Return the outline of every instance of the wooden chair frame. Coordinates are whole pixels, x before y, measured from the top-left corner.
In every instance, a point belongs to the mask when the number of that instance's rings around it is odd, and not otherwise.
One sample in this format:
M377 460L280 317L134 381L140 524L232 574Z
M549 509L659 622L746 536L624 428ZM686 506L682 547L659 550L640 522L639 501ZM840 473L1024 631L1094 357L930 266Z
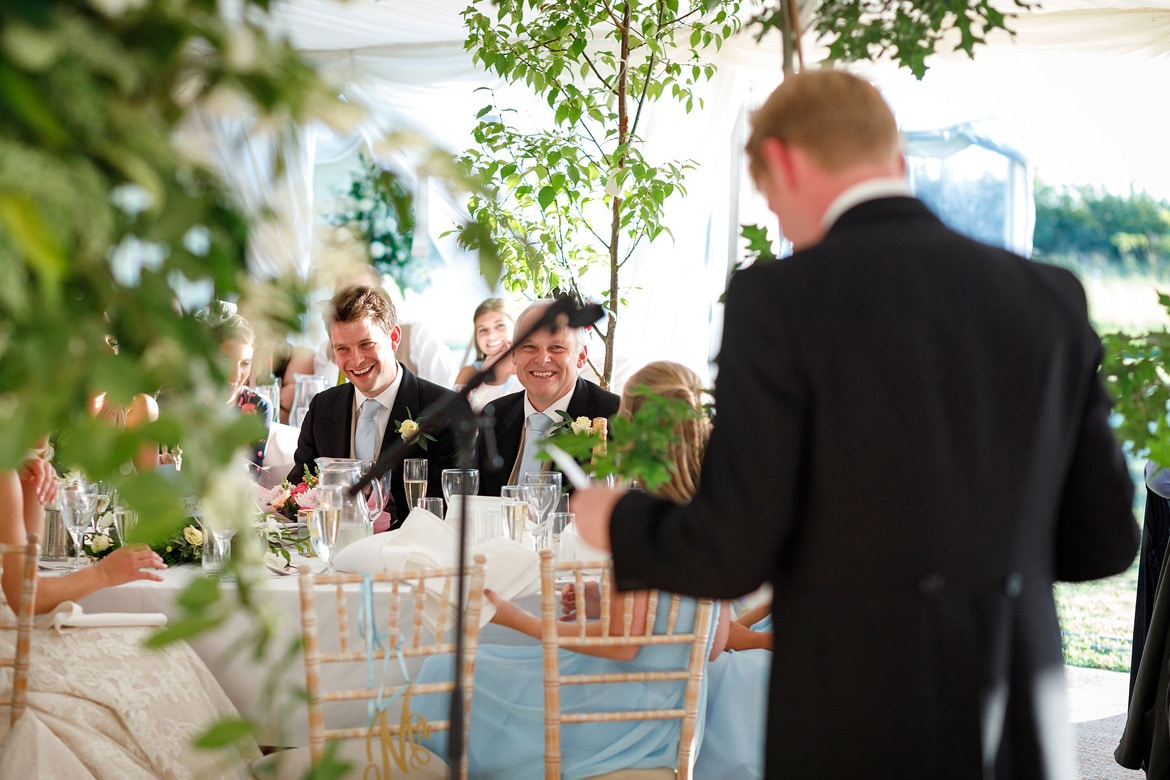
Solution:
M676 627L682 596L656 591L649 591L645 629L636 635L632 630L634 593L614 595L611 560L555 563L552 551L544 549L541 553L541 609L545 718L545 780L559 780L561 773L561 726L567 724L663 719L680 719L680 739L675 773L680 780L690 780L696 755L695 734L702 680L707 661L709 633L712 629L713 601L705 599L697 601L693 631L685 632ZM561 713L559 688L564 685L613 684L652 681L686 681L682 709L600 711L583 713ZM558 651L562 648L577 650L590 647L660 645L665 644L690 645L686 665L675 669L604 674L560 675ZM558 574L571 573L576 593L583 593L585 582L596 579L600 571L601 636L587 636L587 625L591 623L582 607L573 622L578 631L563 635L559 632L560 606L556 584ZM655 618L660 598L671 599L666 633L654 634ZM620 635L610 635L612 607L614 598L621 598L624 605Z
M10 724L14 725L27 707L27 702L31 655L31 641L34 624L38 566L40 551L39 537L30 534L25 545L0 544L0 573L3 569L4 556L12 554L24 555L20 602L14 611L15 619L0 616L0 630L16 632L15 652L12 657L0 656L0 668L13 668L13 682L11 691L7 694L0 694L0 706L7 706L11 709Z
M369 728L326 728L323 704L332 702L373 700L379 696L392 696L409 688L412 694L452 693L456 687L454 681L397 685L339 690L323 690L321 671L323 665L332 663L375 662L397 655L407 659L455 653L455 640L443 637L452 626L460 572L458 567L358 574L343 573L313 574L309 566L299 569L300 598L309 718L310 760L315 765L324 757L327 741L366 737ZM463 658L459 671L464 707L462 763L457 771L460 778L466 778L468 771L467 746L474 678L474 663L483 598L485 557L478 554L464 573L469 587L463 624ZM386 650L357 646L350 638L351 628L356 618L347 614L345 586L363 583L367 575L373 583L389 585L391 592ZM318 614L316 586L332 586L338 624L339 652L322 652L318 634ZM437 609L430 612L438 617L432 629L423 622L428 582L442 582L442 595ZM429 721L431 731L451 730L450 721ZM409 604L413 613L408 626L400 622L404 604ZM395 737L402 733L401 724L388 725L387 732ZM386 610L382 608L380 618L386 617Z

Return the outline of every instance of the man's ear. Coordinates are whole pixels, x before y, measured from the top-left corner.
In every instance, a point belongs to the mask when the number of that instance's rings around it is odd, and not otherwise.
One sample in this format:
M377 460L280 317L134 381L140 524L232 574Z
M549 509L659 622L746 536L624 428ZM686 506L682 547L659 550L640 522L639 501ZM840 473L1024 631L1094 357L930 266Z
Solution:
M760 155L770 176L777 177L787 186L791 186L795 175L795 168L791 148L778 139L774 138L765 138L760 144Z
M402 338L402 330L399 325L395 325L388 334L393 352L397 350Z
M578 357L577 364L577 368L580 369L584 367L587 361L587 346L583 343L580 347L580 351Z

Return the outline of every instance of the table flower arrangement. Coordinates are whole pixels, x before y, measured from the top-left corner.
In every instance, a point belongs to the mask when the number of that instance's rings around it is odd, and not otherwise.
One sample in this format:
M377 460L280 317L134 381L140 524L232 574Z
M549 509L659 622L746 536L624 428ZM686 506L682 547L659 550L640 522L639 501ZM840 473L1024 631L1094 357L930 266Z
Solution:
M191 518L180 528L161 542L149 545L169 567L189 563L199 563L202 558L203 533L197 520ZM98 517L94 528L85 535L82 552L90 558L98 561L122 546L122 542L114 525L112 512L107 512Z
M303 480L293 486L287 479L270 490L261 499L263 519L263 533L270 553L282 557L287 568L291 561L290 548L305 556L311 555L308 528L301 525L301 513L312 512L316 505L316 488L319 480L306 465Z

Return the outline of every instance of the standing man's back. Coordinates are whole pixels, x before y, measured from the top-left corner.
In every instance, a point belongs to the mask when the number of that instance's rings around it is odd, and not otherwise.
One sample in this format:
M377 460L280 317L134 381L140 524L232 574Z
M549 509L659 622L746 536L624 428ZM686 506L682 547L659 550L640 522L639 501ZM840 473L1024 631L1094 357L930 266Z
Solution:
M1059 628L1052 599L1052 580L1097 578L1125 570L1137 549L1130 478L1107 421L1109 402L1097 375L1102 346L1089 325L1083 292L1072 275L969 240L947 229L906 189L892 117L871 85L844 73L812 72L788 78L757 114L749 147L754 177L797 249L791 258L736 274L728 292L716 394L717 416L697 498L677 511L636 495L620 500L609 528L621 587L661 587L699 595L732 597L769 580L773 585L774 650L767 751L769 778L1072 778ZM593 490L574 499L577 516L604 514L613 498Z

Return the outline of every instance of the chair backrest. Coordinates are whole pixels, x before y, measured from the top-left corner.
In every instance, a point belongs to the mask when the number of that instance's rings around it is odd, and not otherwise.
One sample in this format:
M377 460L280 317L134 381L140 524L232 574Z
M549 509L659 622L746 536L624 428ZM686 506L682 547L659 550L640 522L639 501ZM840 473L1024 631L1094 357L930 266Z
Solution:
M10 723L14 725L26 708L30 667L31 640L34 623L34 614L37 585L37 569L40 553L39 538L35 535L29 535L26 545L0 544L0 574L3 570L5 556L12 554L23 554L20 603L13 608L14 617L9 617L7 612L0 611L0 631L15 632L12 656L2 649L7 645L0 645L0 669L12 668L12 686L10 690L0 689L0 705L10 708Z
M467 778L467 744L475 658L483 597L485 558L478 554L462 574L458 567L407 570L399 572L313 574L308 566L300 568L299 577L303 643L308 699L310 755L314 766L323 758L328 740L393 740L412 751L422 726L407 714L410 695L452 694L456 680L412 685L407 667L417 668L424 657L455 653L455 627L460 579L467 585L462 637L463 654L458 676L462 689L464 715L461 735L449 735L464 740L459 777ZM326 721L327 710L339 702L367 702L359 724L354 722L353 713ZM427 722L430 731L449 731L449 720ZM354 666L365 686L354 686ZM339 674L325 673L334 665ZM391 721L401 711L405 719Z
M541 613L545 709L545 779L561 778L561 729L566 724L675 719L680 721L676 774L682 780L690 779L696 755L695 736L702 681L706 665L714 602L705 599L695 602L693 621L679 618L684 597L659 591L648 591L645 626L639 633L632 630L635 594L615 592L610 560L554 562L552 550L541 551ZM615 685L672 681L683 687L682 706L665 709L623 709L561 712L561 687L569 685ZM643 648L665 645L683 646L674 655L678 663L651 667L631 663L628 672L567 675L560 673L559 650L627 646ZM562 614L557 584L572 581L576 594L584 594L587 581L599 581L600 613L594 618L580 607L569 631L558 630ZM614 606L621 601L621 624L614 629ZM590 697L590 700L623 701L621 696ZM590 623L601 628L592 636L587 634ZM585 598L577 598L577 605L584 605ZM665 613L665 621L655 618Z

